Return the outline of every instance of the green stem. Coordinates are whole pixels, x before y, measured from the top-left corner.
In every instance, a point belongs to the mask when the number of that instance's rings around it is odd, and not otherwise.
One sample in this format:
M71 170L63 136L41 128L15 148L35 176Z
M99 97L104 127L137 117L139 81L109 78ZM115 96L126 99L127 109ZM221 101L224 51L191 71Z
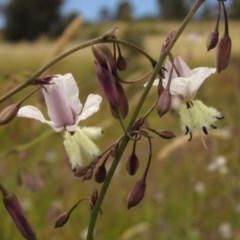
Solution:
M21 152L26 150L32 147L43 140L44 139L55 133L53 130L48 130L50 131L45 132L36 138L24 144L16 146L15 148L10 149L5 152L4 151L1 155L0 153L0 159L1 159L6 156L10 154L13 154Z
M151 77L141 97L129 122L127 130L131 130L135 122L145 100L148 94L153 83L155 78L159 72L165 59L174 45L177 40L191 20L193 16L204 1L205 0L196 0L196 1L186 17L183 21L181 25L176 34L167 48L161 55L155 67ZM96 222L102 203L111 181L122 155L129 141L128 135L124 135L123 139L120 145L109 171L99 194L99 197L93 210L91 214L90 222L89 223L87 236L87 240L92 240L94 239L93 235Z
M34 73L23 83L12 89L0 98L0 103L4 102L7 99L20 91L30 85L34 83L34 80L42 74L53 65L55 64L64 58L84 48L91 46L95 44L104 43L117 42L128 46L135 49L136 50L145 56L151 63L152 65L157 62L152 58L144 51L135 45L132 44L126 41L115 39L106 39L105 35L99 37L80 44L60 54L54 58L49 62L43 66Z

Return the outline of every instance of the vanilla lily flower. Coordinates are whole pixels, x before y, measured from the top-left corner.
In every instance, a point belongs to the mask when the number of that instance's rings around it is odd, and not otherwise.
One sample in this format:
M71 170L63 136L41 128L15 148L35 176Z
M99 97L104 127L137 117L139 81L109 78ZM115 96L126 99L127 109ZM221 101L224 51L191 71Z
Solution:
M86 164L82 157L81 153L83 152L86 157L90 160L99 155L100 151L93 141L93 140L102 135L102 129L97 127L86 127L82 128L78 126L79 122L86 119L99 110L99 106L102 100L101 96L94 94L90 94L83 106L79 99L79 90L76 82L71 73L63 75L56 75L51 78L49 82L42 87L42 90L47 107L48 113L50 120L46 120L41 111L36 107L30 105L21 107L18 112L17 116L20 117L32 118L48 125L53 128L53 130L57 132L64 131L64 145L67 153L73 170L77 168L78 166Z
M209 134L207 130L211 127L212 128L216 128L215 123L218 119L222 119L223 117L221 113L212 107L207 107L202 101L198 100L194 100L197 91L203 82L212 74L216 72L216 68L201 67L190 69L187 65L183 60L183 59L178 56L174 58L173 64L169 61L167 61L164 67L166 71L165 76L162 80L162 86L167 89L168 81L170 81L170 94L174 97L178 97L181 99L181 103L179 107L179 114L181 119L181 123L182 129L185 133L190 135L190 141L192 137L192 132L195 130L202 130L205 134ZM159 79L154 81L154 86L158 86ZM171 74L171 70L173 67L172 76Z

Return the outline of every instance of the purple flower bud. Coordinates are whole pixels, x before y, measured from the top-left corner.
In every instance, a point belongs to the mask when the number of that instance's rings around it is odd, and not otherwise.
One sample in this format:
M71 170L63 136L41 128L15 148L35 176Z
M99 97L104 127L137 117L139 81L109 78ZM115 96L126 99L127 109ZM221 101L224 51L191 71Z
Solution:
M130 192L127 199L127 205L128 209L135 206L143 199L146 187L146 184L144 179L138 180Z
M111 69L114 71L116 70L116 62L111 51L106 45L102 44L100 44L92 46L92 51L95 57L97 62L103 67L108 68L107 64L109 64Z
M225 35L226 36L221 37L218 44L216 54L215 64L218 72L219 73L228 66L229 60L230 60L231 52L231 48L232 42L231 44L231 39L229 36Z
M124 71L127 67L127 63L125 58L121 55L119 55L117 59L117 67L120 71Z
M119 110L121 114L122 119L123 119L128 115L129 107L127 97L123 88L122 85L117 82L116 81L116 86L118 93L120 97L120 101L121 101L119 106ZM118 115L117 116L118 118Z
M82 180L85 181L86 180L90 180L92 178L94 169L92 168L94 167L89 167L91 168L88 168L87 172L84 174L86 175L84 175Z
M108 68L106 68L101 65L97 62L96 65L96 72L100 83L102 88L103 88L105 95L107 98L111 108L116 108L120 106L121 102L120 96L116 87L116 80L114 75L113 74L109 64L107 64Z
M1 191L3 195L3 202L7 210L18 229L25 238L29 240L35 240L37 239L34 231L27 219L22 208L20 203L17 198L15 194L11 193L11 194L6 191L3 187L4 186L0 185Z
M58 215L55 222L55 228L57 228L61 227L66 224L70 217L72 212L76 209L80 202L81 202L86 199L80 199L78 202L73 205L69 211L66 211Z
M134 175L137 171L139 166L139 160L136 154L135 153L134 151L128 158L127 161L126 168L128 172L130 175Z
M57 216L55 223L55 228L57 228L61 227L66 224L69 219L70 215L70 214L69 210L68 212L64 212Z
M157 104L157 111L160 117L161 117L168 112L171 105L171 95L169 90L168 89L164 89L159 98Z
M8 123L15 118L17 114L19 109L19 105L15 104L12 104L8 106L3 109L0 113L0 125L3 125Z
M104 164L103 164L99 166L96 171L95 175L95 179L97 183L101 183L104 182L104 181L106 177L107 172Z
M79 177L83 177L87 172L90 167L89 165L87 166L78 166L74 171L74 176Z
M171 139L177 136L172 132L167 130L163 130L162 131L158 131L154 132L156 133L161 137L165 139Z
M209 51L217 46L218 41L219 37L219 34L217 30L216 30L212 32L211 31L207 39L206 45L207 49L207 51Z

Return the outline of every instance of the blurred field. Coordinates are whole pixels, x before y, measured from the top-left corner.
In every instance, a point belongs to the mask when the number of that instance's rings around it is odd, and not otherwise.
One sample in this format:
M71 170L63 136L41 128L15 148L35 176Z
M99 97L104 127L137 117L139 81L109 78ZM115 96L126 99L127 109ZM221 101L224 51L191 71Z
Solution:
M151 114L148 122L152 128L173 130L177 137L173 140L164 140L156 137L154 141L154 152L144 200L136 208L126 210L126 198L133 184L140 178L147 160L147 141L141 141L137 146L137 152L142 164L136 176L129 176L125 170L126 159L131 149L131 144L126 151L108 192L102 208L104 214L99 216L96 231L96 240L118 239L123 240L209 240L240 239L240 126L240 94L239 67L240 63L239 22L230 22L230 32L233 44L233 51L229 67L220 74L213 75L204 84L197 94L197 98L201 99L208 105L212 105L221 111L226 118L218 124L218 130L212 131L206 139L208 150L204 149L199 137L195 135L191 142L181 133L177 113L171 112L160 120L156 112ZM4 155L5 152L20 145L28 143L49 130L48 126L43 125L36 121L25 119L17 119L0 129L1 144L0 153L0 180L6 188L16 193L23 205L27 215L36 230L39 239L61 240L66 239L83 239L89 219L89 209L86 202L81 203L66 225L60 229L54 229L54 218L57 213L67 210L80 199L89 195L94 188L100 189L100 185L92 181L83 182L72 175L63 146L61 134L52 134L47 138L32 147L14 154ZM43 38L36 42L13 44L0 42L0 63L1 95L24 80L30 74L47 62L56 44ZM171 22L141 22L139 23L110 23L103 25L83 25L64 49L67 49L83 41L96 36L115 26L119 26L119 37L142 45L151 56L157 59L162 44L168 32L177 29L179 23ZM191 67L204 66L214 66L214 51L206 52L205 42L208 34L214 27L214 22L193 22L187 29L171 53L181 55ZM64 59L51 69L48 73L63 73L72 72L79 84L81 100L83 103L89 93L103 94L94 73L94 60L90 49L86 49ZM122 134L120 127L116 127L116 120L112 119L106 101L103 101L101 111L81 124L103 126L105 133L104 137L97 142L104 149ZM130 54L128 49L124 49L129 58L129 67L127 73L122 74L130 81L150 71L150 65L143 57ZM4 219L0 224L0 240L22 239L0 202L0 219ZM136 86L127 86L127 92L131 103L130 114L143 89L142 83ZM27 102L46 110L39 93ZM156 95L156 89L153 89L144 107L145 110L152 105ZM26 90L2 104L1 108L24 95L31 89Z

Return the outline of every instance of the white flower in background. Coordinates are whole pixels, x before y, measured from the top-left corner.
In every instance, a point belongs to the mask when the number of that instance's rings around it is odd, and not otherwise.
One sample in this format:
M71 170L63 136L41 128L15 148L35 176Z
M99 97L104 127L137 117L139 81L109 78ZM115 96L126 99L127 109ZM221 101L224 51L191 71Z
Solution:
M226 223L223 223L219 226L218 230L220 234L223 239L232 239L233 235L232 225L228 222L224 222Z
M195 130L202 130L205 134L209 134L208 133L207 129L212 128L216 128L215 123L218 119L222 119L223 117L221 113L212 107L207 107L202 101L198 100L194 100L195 95L197 91L203 82L212 74L216 72L216 68L201 67L195 68L191 70L183 60L178 56L174 58L173 64L169 61L167 61L164 67L165 71L165 76L162 80L162 84L164 88L166 88L170 79L170 92L173 97L177 97L181 99L181 103L179 107L179 114L181 119L181 123L182 129L185 133L190 135L190 141L192 137L192 132ZM159 79L155 80L153 85L158 87ZM173 67L172 75L170 74Z
M212 162L208 164L207 169L209 171L218 171L221 175L225 175L228 171L227 162L227 160L225 156L220 156L222 155L218 156L217 156Z
M204 183L200 181L198 182L196 182L194 186L194 190L197 194L202 195L206 192L206 188Z
M100 149L94 144L93 140L102 135L102 129L97 127L86 127L82 128L78 126L79 122L86 119L99 110L99 106L103 98L99 95L91 94L88 96L84 106L82 104L79 99L79 90L76 82L71 73L63 75L56 75L51 78L49 82L42 87L42 90L47 107L48 113L50 120L46 120L41 111L36 107L29 105L20 108L17 116L31 118L38 120L52 127L55 132L65 131L64 136L64 145L69 157L70 162L73 170L80 165L84 164L81 154L82 151L88 159L92 159L96 156L100 154Z

